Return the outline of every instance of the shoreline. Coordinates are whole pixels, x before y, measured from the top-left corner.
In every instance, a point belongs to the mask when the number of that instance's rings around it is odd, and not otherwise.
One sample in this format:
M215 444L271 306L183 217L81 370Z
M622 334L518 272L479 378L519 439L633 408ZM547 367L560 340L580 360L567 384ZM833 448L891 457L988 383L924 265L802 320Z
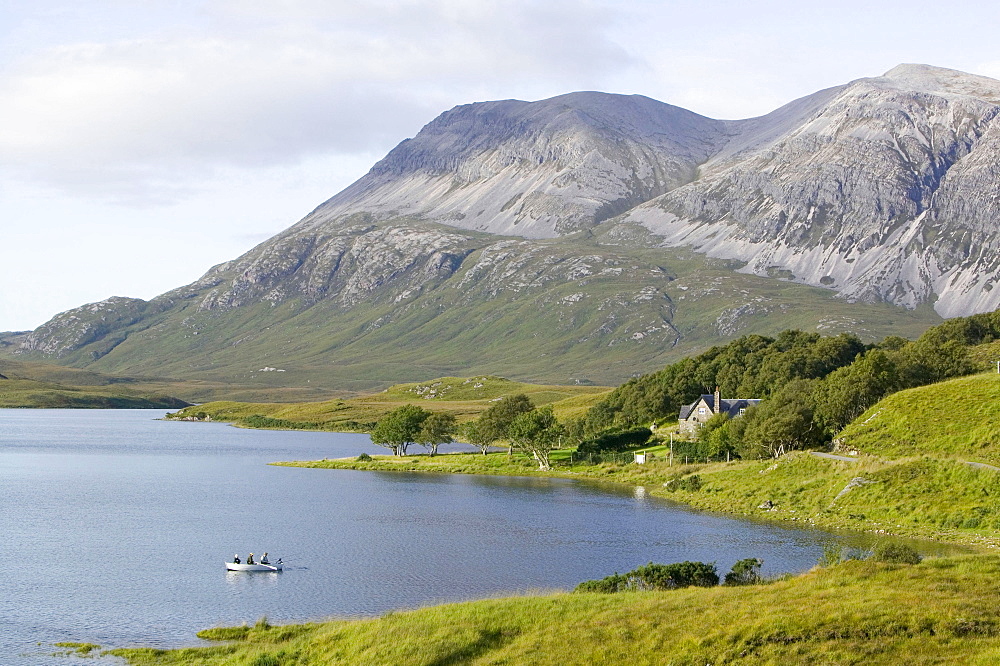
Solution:
M375 456L369 461L344 458L307 461L285 461L268 463L275 466L364 471L376 471L565 478L635 489L642 486L652 496L686 505L692 508L735 517L829 530L880 535L896 538L921 540L970 549L977 553L988 554L1000 548L1000 532L995 530L961 531L955 528L943 528L919 519L908 525L878 517L836 510L835 502L855 478L866 478L856 474L864 469L870 477L872 468L881 473L912 462L868 459L846 462L812 457L806 452L793 452L775 461L738 461L667 466L664 462L620 465L614 464L578 465L563 469L539 470L533 462L523 457L507 462L505 453L492 453L487 456L470 452L437 455ZM824 510L808 506L807 502L794 500L800 479L767 487L759 483L752 486L746 482L774 471L784 462L794 467L807 466L819 469L831 488L832 503ZM782 486L797 486L785 491ZM1000 487L1000 475L995 474Z

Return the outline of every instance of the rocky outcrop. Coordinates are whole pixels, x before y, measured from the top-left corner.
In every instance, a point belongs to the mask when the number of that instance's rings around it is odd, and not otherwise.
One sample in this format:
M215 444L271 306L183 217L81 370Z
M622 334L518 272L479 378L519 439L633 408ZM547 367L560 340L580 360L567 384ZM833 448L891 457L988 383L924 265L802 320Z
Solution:
M223 264L213 270L195 286L211 288L200 298L199 309L208 311L232 309L265 301L274 306L294 298L307 305L324 300L349 308L360 303L400 302L451 276L473 249L470 239L458 234L408 226L351 225L326 231L315 230L292 234L286 233L269 243L259 246L236 261Z
M98 358L125 338L113 334L139 321L148 310L148 303L142 299L112 297L102 301L82 306L62 313L24 337L19 344L19 350L25 352L38 352L58 359L67 353L85 346L106 341L106 345L94 349L93 358ZM105 340L110 334L111 340Z
M825 93L818 107L800 104L804 113L774 112L786 118L771 123L771 138L753 141L760 128L748 125L750 140L743 136L734 140L750 147L724 151L703 166L701 178L634 209L628 216L661 236L665 245L689 245L712 256L747 262L744 271L766 276L784 272L789 279L837 290L847 299L872 302L884 301L910 308L929 301L946 317L1000 308L1000 292L990 294L998 275L996 190L1000 185L1000 174L996 166L1000 81L924 66L899 66L882 77L860 80Z

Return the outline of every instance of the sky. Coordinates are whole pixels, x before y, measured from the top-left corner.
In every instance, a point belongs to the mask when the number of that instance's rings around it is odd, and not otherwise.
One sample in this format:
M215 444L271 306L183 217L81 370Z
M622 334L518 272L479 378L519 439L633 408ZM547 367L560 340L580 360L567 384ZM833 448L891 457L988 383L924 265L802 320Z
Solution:
M1000 78L1000 3L845 0L840 2L671 0L271 0L170 1L150 0L0 0L0 331L33 329L61 311L116 295L149 298L197 279L215 264L232 259L289 226L368 171L377 160L440 113L459 104L498 99L538 100L581 89L644 95L715 118L750 118L817 90L885 72L900 63L925 63Z

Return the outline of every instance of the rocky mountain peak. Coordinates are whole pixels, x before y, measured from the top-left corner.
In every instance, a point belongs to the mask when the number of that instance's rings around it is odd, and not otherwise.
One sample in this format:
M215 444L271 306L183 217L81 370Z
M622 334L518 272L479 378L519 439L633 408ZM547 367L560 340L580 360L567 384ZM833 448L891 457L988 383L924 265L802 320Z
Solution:
M941 94L961 95L978 98L994 103L1000 103L1000 81L989 77L971 74L951 69L921 64L900 64L884 74L880 79L907 91Z
M696 178L697 168L728 139L728 124L641 96L578 92L533 103L511 100L463 105L447 111L390 152L366 176L318 208L301 225L302 229L334 224L339 217L362 211L377 220L403 216L434 221L465 229L532 238L546 238L585 229Z

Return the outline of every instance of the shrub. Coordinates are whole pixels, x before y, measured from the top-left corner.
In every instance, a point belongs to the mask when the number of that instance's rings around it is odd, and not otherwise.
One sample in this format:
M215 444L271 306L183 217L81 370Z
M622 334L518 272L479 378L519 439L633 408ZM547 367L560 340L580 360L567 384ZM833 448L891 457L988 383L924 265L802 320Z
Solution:
M702 486L701 478L696 474L684 477L678 474L674 476L663 485L667 491L672 492L679 490L690 492L696 492L700 490Z
M823 549L823 554L818 561L818 566L823 567L828 567L852 560L865 560L870 558L872 553L863 549L846 547L838 543L827 543Z
M307 422L293 421L255 414L244 418L239 421L242 426L255 429L281 429L292 430L317 429L322 425L315 422Z
M724 580L724 584L730 586L734 586L758 584L762 582L762 578L760 574L760 569L762 565L762 560L755 558L748 558L737 561L733 566L730 572L725 575Z
M618 452L640 447L650 440L651 432L649 428L644 427L625 430L609 431L595 438L582 442L578 447L577 452L584 453Z
M922 559L921 555L911 547L903 544L883 543L879 543L874 548L870 559L874 561L881 562L907 564L919 564Z
M363 453L356 457L356 462L369 462L373 460L372 456L366 453Z
M615 574L604 579L587 581L579 584L574 591L581 592L594 592L613 593L632 590L668 590L692 586L708 587L718 585L719 579L715 564L686 561L668 565L651 563L639 567L625 574Z

